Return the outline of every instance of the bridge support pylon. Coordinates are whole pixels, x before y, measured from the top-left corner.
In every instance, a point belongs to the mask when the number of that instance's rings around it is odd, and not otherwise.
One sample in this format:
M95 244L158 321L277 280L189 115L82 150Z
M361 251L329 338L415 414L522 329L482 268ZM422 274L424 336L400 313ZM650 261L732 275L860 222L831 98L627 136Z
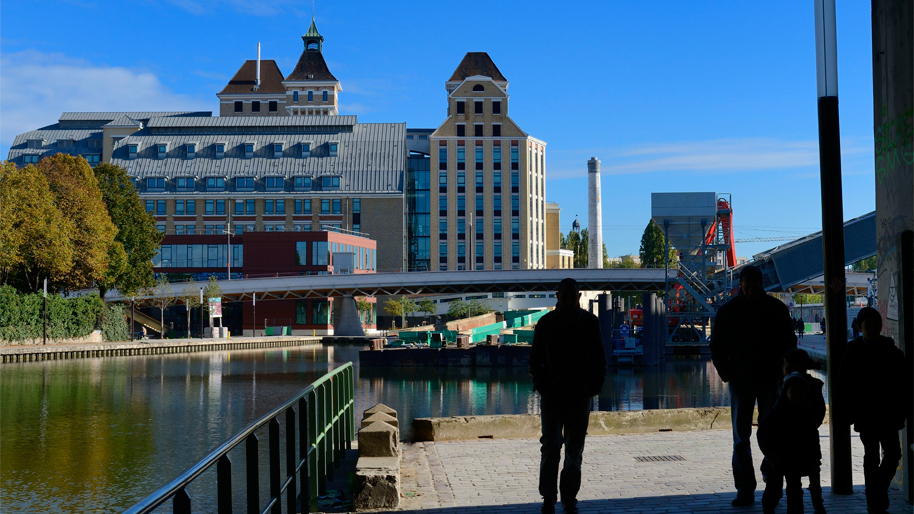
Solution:
M340 297L339 301L341 302L339 319L334 328L334 336L349 337L365 337L366 335L362 326L355 300L351 294Z

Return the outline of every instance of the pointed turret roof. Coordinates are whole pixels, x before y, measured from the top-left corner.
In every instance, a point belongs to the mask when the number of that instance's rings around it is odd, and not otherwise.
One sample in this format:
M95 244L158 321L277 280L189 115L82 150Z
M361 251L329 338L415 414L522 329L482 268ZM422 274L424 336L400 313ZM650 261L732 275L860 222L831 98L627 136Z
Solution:
M312 18L312 22L308 30L302 37L303 39L308 38L316 38L322 41L324 39L317 29L316 24L314 18Z
M452 82L460 82L471 76L487 76L498 82L507 82L507 80L501 73L490 57L486 52L468 52L463 59L453 74L449 81Z
M312 22L306 34L302 36L305 47L295 68L290 75L286 77L285 81L338 81L331 73L322 55L322 43L325 39L318 31L313 17ZM317 49L309 49L309 42L318 40L318 45Z

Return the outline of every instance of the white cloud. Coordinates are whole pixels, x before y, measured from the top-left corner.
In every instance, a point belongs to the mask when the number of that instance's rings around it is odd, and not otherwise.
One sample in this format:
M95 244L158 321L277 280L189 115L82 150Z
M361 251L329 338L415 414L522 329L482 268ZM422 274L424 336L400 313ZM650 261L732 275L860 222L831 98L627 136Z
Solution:
M61 113L68 111L148 111L213 110L212 102L202 102L188 96L173 93L152 73L125 68L99 65L57 54L48 54L36 51L25 51L20 53L0 54L0 111L2 115L0 127L0 157L5 158L15 135L55 123Z
M552 152L549 176L555 179L582 177L586 175L586 161L591 155L606 156L601 158L601 173L615 175L661 172L689 172L699 174L732 173L766 170L789 169L819 166L818 141L788 141L769 138L743 138L646 144L624 149L587 149L563 151L556 158L556 152ZM872 144L858 138L843 141L842 154L846 159L853 156L866 157L867 152L872 152Z

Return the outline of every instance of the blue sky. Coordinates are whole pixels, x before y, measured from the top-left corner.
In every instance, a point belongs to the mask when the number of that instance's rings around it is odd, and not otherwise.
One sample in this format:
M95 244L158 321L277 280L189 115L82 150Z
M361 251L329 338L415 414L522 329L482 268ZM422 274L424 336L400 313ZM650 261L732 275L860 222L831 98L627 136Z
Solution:
M528 133L547 142L547 200L561 203L563 232L567 232L576 214L586 227L586 160L595 155L602 160L604 241L611 256L637 252L642 232L650 218L650 192L707 191L732 194L737 238L803 235L821 227L818 161L813 3L809 1L630 2L498 2L477 4L317 0L315 14L330 69L341 82L340 111L366 122L406 122L408 127L437 127L446 116L445 82L467 51L487 51L510 82L510 114ZM276 60L285 75L294 69L312 13L311 3L280 0L138 0L123 2L96 0L4 2L0 30L0 153L5 156L15 134L53 123L62 111L218 109L216 94L245 60L256 58L256 42L262 42L262 58ZM838 58L845 219L861 215L875 209L874 178L870 1L838 1ZM749 256L779 243L737 243L737 255Z

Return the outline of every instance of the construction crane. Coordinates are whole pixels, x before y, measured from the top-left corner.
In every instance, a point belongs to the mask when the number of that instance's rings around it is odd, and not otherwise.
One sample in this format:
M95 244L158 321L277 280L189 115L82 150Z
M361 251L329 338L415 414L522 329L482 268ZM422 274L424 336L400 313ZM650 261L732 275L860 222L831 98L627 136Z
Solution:
M771 242L792 241L798 238L800 236L794 236L792 237L761 237L753 238L737 239L734 243L743 243L766 242Z

